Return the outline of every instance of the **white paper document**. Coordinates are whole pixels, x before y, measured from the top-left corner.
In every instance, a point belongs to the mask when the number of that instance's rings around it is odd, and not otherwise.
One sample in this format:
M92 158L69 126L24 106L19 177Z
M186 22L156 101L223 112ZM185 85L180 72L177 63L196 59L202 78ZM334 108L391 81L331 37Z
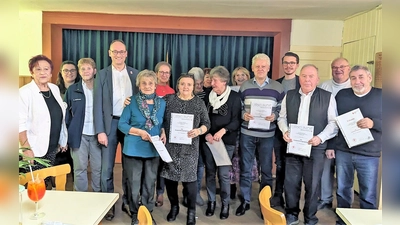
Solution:
M289 142L287 146L287 153L310 157L312 145L307 143L313 136L314 128L313 126L305 125L293 124L289 124L289 136L292 140L292 142Z
M172 162L172 159L165 146L160 139L159 135L150 137L154 146L156 149L161 158L164 162L168 163Z
M250 120L249 123L248 128L269 129L270 125L270 121L265 120L265 117L270 116L272 112L272 104L270 101L266 100L252 100L251 103L250 109L250 113L253 117L253 120Z
M194 114L187 114L171 113L170 129L169 138L169 143L187 144L191 145L192 143L192 138L188 138L188 132L193 129Z
M210 150L213 156L215 162L217 166L221 166L232 165L230 158L228 154L225 146L222 140L218 141L213 141L213 143L206 142L206 143Z
M343 114L337 117L336 116L336 121L346 141L349 148L369 142L373 141L374 139L369 129L367 128L362 129L357 126L357 122L362 119L364 118L359 108L356 109L351 111Z

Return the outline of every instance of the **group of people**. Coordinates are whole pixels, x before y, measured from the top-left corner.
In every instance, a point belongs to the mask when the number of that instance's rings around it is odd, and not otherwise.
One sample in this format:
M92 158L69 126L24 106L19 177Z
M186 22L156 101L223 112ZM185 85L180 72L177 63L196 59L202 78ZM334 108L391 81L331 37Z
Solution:
M77 66L72 62L63 63L60 70L68 75L57 86L50 82L53 65L50 59L43 55L34 56L28 63L33 81L20 88L20 103L19 142L22 147L27 147L23 155L48 159L54 166L57 153L69 151L73 161L75 191L88 191L87 166L91 166L91 186L93 191L114 192L113 172L117 145L122 144L122 210L132 217L132 224L138 224L137 214L140 205L146 206L150 212L163 205L163 195L166 188L171 207L166 219L170 222L175 220L179 213L178 182L183 184L183 203L187 208L187 224L196 224L196 204L203 205L204 201L200 195L201 184L204 168L208 201L205 216L211 216L215 214L218 177L221 206L220 219L228 219L230 211L229 203L236 196L236 183L239 183L241 205L235 211L236 216L243 216L250 207L253 181L260 181L259 191L267 185L273 188L273 151L275 152L276 178L274 194L270 205L285 207L287 224L298 224L301 183L305 183L305 197L304 214L305 224L315 224L319 221L315 215L318 209L332 206L333 169L336 165L338 207L351 207L354 170L358 172L361 208L376 208L376 186L380 151L381 123L381 89L371 87L372 77L367 67L355 66L351 68L347 60L341 57L332 62L333 79L318 86L319 81L318 68L312 64L303 65L298 76L299 56L289 51L281 58L285 76L276 81L267 76L271 66L270 58L261 52L253 57L251 69L255 77L250 79L250 73L245 67L237 67L231 74L223 65L205 69L194 67L179 77L175 89L170 86L171 64L159 61L154 70L139 71L126 65L127 50L123 40L113 40L108 52L113 64L97 72L94 60L90 58L79 59ZM365 118L357 122L358 127L370 130L374 138L372 142L349 148L335 121L336 117L356 108L360 109ZM314 135L307 143L313 147L310 156L287 154L287 143L291 142L289 124L312 125ZM176 117L190 117L191 129L185 134L190 141L183 143L171 136L175 126L173 122ZM223 142L232 165L217 165L209 146L216 142ZM251 109L256 102L269 106L270 114L261 119L269 122L269 126L253 127L256 118ZM173 162L163 162L152 141L162 141ZM105 219L112 220L115 213L115 206L106 214ZM80 76L70 76L78 71ZM338 219L337 224L344 223Z

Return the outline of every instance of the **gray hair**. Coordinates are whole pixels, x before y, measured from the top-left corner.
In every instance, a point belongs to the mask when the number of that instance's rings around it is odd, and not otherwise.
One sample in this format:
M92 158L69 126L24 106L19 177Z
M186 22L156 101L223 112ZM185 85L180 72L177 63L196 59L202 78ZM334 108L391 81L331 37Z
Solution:
M222 82L226 82L227 85L229 83L230 75L228 70L223 66L215 66L210 72L211 79L214 75L216 75L220 78Z
M157 86L157 77L155 72L154 71L145 69L145 70L140 71L138 75L137 74L136 82L136 86L138 87L140 86L140 82L142 78L146 77L153 78L154 81Z
M347 62L348 65L349 63L349 62L346 58L342 57L337 57L339 58L335 58L331 63L331 67L336 61L341 60L343 60Z
M351 69L349 73L350 74L353 72L360 70L364 70L367 74L367 75L371 76L371 73L368 67L367 66L359 65L354 65Z
M162 61L158 63L157 63L154 70L156 74L157 72L158 74L160 67L164 65L169 67L170 73L172 69L172 67L168 62Z
M263 60L267 60L268 65L272 64L271 63L269 56L263 53L260 53L256 54L254 57L253 55L252 61L252 65L254 65L255 61L259 59Z
M317 76L319 71L318 67L317 67L313 64L306 64L304 65L303 65L300 71L301 71L305 68L310 67L314 67L312 68L316 69L317 73Z
M203 80L204 78L204 73L202 68L198 67L192 67L188 72L188 74L193 74L194 78L195 81L199 80Z

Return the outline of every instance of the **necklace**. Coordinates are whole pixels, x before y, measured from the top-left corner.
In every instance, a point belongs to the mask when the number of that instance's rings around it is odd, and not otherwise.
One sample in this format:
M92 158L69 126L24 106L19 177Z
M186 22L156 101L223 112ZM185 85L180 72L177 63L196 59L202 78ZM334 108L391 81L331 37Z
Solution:
M41 93L43 97L48 99L49 98L51 97L51 92L49 89L48 93L49 91L49 95L47 97L44 93L44 92L41 91L40 93Z

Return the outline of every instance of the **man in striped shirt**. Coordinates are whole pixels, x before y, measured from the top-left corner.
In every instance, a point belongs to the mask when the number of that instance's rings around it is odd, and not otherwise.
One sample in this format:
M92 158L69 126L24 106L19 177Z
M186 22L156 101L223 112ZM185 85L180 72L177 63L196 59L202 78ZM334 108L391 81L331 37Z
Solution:
M240 144L241 148L240 157L240 189L243 199L241 204L236 211L236 215L240 216L244 215L246 210L250 209L251 192L252 188L251 171L256 152L258 153L259 163L261 167L261 177L260 190L268 184L271 188L273 183L272 171L272 156L274 137L276 126L276 121L279 114L281 102L285 95L283 86L278 82L271 79L267 76L270 69L270 59L266 54L260 53L254 56L252 60L252 71L256 74L254 78L247 81L241 85L240 92L244 107L242 111L242 119L244 120L241 126L241 136ZM249 121L255 119L256 115L251 115L251 104L256 101L264 105L268 105L272 106L271 114L263 118L271 123L269 127L249 128Z

